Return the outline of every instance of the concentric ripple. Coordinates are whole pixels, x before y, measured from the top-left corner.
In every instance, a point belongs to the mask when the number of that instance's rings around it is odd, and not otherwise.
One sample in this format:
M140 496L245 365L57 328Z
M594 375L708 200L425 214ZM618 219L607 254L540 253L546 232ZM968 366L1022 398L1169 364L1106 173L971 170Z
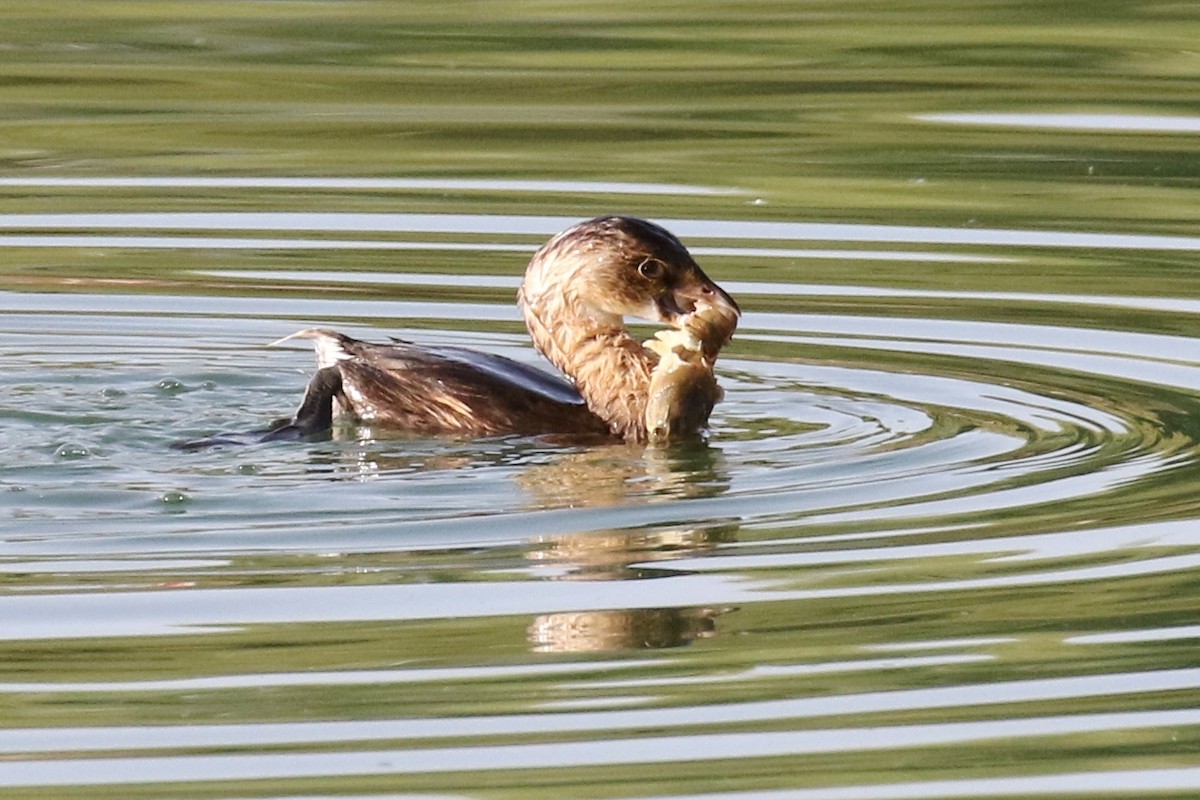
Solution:
M1164 481L1194 463L1195 442L1186 429L1200 378L1187 338L1176 335L934 316L981 298L1019 312L1033 303L1122 304L1120 297L1057 299L1018 293L936 292L738 280L742 264L784 275L795 258L825 259L831 251L762 250L759 240L936 240L935 232L830 226L706 222L696 253L710 252L749 311L722 369L728 394L714 419L714 435L691 471L673 477L673 453L622 451L612 471L612 453L564 451L527 441L453 442L386 438L386 432L359 430L308 451L274 448L180 457L147 467L141 451L187 435L254 428L291 407L310 361L304 353L263 350L259 345L301 324L378 319L363 335L402 334L421 341L466 343L535 362L508 296L517 276L188 269L198 251L179 250L178 275L199 285L241 286L246 297L221 301L219 314L239 320L235 328L213 323L217 308L204 295L7 295L6 358L17 378L6 417L23 435L11 438L6 483L28 530L72 518L105 548L144 547L138 528L174 530L170 542L194 547L189 531L234 530L295 531L298 518L338 516L346 489L313 492L307 482L314 471L334 484L351 480L363 495L360 513L337 527L370 543L379 527L423 530L482 506L537 530L563 531L560 507L608 507L607 513L576 515L566 527L577 532L611 525L659 525L681 513L676 506L745 525L784 519L803 524L937 525L1052 514L1072 525L1085 504L1116 496L1133 519L1145 519L1143 504L1127 502L1132 487L1152 481L1159 488L1146 499L1158 505ZM421 215L222 214L8 215L0 224L24 228L185 228L205 234L183 247L219 240L223 230L349 231L402 239L362 241L434 254L458 247L462 257L490 253L516 265L534 245L510 241L422 242L429 233L529 235L556 229L563 219ZM1061 234L1057 246L1179 247L1184 242L1129 235L1111 241ZM248 241L258 252L357 243L262 236ZM998 253L929 252L929 259L986 263L1027 257L1011 249ZM177 515L175 522L126 520L115 531L105 516L153 508ZM471 304L420 298L444 285L477 292ZM391 474L411 475L418 489L395 483L378 500L367 487ZM159 234L139 233L111 241L120 248L160 247ZM926 315L873 313L879 303L920 306ZM335 281L340 290L331 299L306 299L309 287ZM843 260L878 260L887 249L840 251ZM248 508L237 495L260 484L271 493ZM1009 232L1004 240L1045 247L1046 237ZM72 234L55 232L38 245L77 246ZM841 313L803 313L815 300ZM511 537L503 522L482 536ZM230 459L241 463L234 477L223 473ZM54 487L27 495L26 483ZM775 310L754 311L758 297ZM547 460L559 474L546 482ZM512 333L477 332L498 325ZM972 241L992 242L985 230Z
M1140 334L1089 336L1087 346L1070 346L1071 330L907 319L901 323L857 317L794 318L768 314L767 326L789 325L789 330L817 329L807 333L750 332L740 337L744 347L765 360L726 362L737 378L721 417L734 436L755 440L736 449L771 454L764 490L818 494L820 506L800 506L807 515L834 512L841 497L853 497L851 504L890 516L939 516L945 511L974 515L1048 503L1055 505L1107 493L1194 462L1197 442L1180 425L1196 410L1195 391L1200 372L1194 363L1163 360L1159 354L1183 348L1180 338ZM820 427L813 431L787 430L801 420ZM896 364L918 364L925 374L896 370ZM813 350L841 364L812 363ZM751 314L747 328L761 320ZM780 464L783 452L795 455Z
M0 355L9 388L1 400L0 647L14 656L0 681L13 733L0 736L0 785L86 794L94 785L212 788L270 779L341 794L385 778L414 791L464 792L476 784L520 793L537 776L558 786L655 786L665 763L692 776L699 797L775 774L809 774L832 761L871 779L827 797L985 796L1099 786L1111 778L1135 787L1198 787L1195 771L1164 769L1158 750L1200 742L1192 608L1200 550L1196 487L1200 376L1187 299L814 283L803 267L831 261L905 271L917 263L1012 269L1090 247L1146 252L1192 246L1181 237L1047 237L1018 231L958 233L679 220L709 272L732 290L748 313L719 368L726 393L707 442L667 448L571 445L520 437L468 441L420 438L347 425L328 441L175 452L170 442L221 431L249 431L290 410L313 366L310 352L262 344L318 322L361 336L469 345L537 363L510 297L524 259L557 218L274 215L220 215L0 218L0 226L40 231L0 239L32 259L61 246L87 267L51 282L32 269L22 292L0 294ZM1104 326L1105 319L1152 311L1154 325ZM1062 767L1037 774L991 768L1034 760ZM946 761L982 765L943 782ZM353 258L361 268L337 272L332 260ZM151 275L140 259L166 257Z

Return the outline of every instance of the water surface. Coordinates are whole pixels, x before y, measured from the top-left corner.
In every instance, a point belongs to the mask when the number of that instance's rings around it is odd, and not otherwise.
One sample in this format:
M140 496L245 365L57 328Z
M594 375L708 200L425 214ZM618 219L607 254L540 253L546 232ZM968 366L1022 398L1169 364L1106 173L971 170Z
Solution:
M1200 619L1200 466L1195 77L1197 22L1183 6L988 5L700 4L687 12L651 5L493 4L486 23L440 3L76 4L11 17L0 53L0 356L7 384L0 410L0 791L22 797L680 797L728 800L1195 795L1200 789ZM325 441L174 452L177 440L262 426L295 407L314 361L304 347L265 344L316 323L362 337L472 346L537 364L512 298L526 259L550 235L582 218L615 211L645 215L672 228L747 312L718 369L726 393L706 442L664 448L566 445L534 438L438 439L346 425Z

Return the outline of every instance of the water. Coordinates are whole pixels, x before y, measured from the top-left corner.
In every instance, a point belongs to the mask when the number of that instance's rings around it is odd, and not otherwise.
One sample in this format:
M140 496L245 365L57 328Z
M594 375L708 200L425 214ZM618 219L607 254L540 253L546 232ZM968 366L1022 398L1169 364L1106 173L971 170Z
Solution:
M19 797L680 797L728 800L1195 796L1200 790L1200 524L1200 377L1195 75L1200 24L1185 5L738 4L660 5L492 4L485 22L450 4L66 4L8 15L0 48L0 361L0 792ZM295 407L314 361L303 346L264 344L316 323L366 337L473 346L537 364L512 299L525 260L547 237L577 220L613 210L655 218L676 232L747 313L718 367L726 393L706 442L674 447L572 446L521 437L448 441L345 426L331 440L178 453L172 441L262 426Z

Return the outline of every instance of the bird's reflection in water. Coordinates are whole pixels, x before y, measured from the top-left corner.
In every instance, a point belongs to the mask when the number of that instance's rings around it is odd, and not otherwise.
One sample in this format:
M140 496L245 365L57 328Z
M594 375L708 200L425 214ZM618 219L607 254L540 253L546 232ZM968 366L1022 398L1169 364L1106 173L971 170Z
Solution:
M535 653L590 653L635 649L661 649L686 645L698 638L715 636L715 618L726 609L689 609L670 608L558 613L537 616L528 629L528 638Z
M718 495L728 487L728 478L721 469L721 452L701 442L690 446L643 450L638 458L619 457L596 450L572 454L526 470L519 479L540 505L586 507L626 505L639 500L650 503ZM737 527L729 523L703 527L597 531L536 537L527 557L549 571L548 580L601 581L652 579L665 574L652 566L656 562L711 550L721 542L733 540ZM528 639L534 652L598 652L676 647L716 635L716 620L727 608L668 607L562 612L536 616L528 628Z
M334 432L334 438L352 441L359 447L310 459L309 468L331 472L334 480L377 480L384 476L468 470L484 467L498 468L517 485L525 496L516 509L617 508L676 503L723 494L731 484L721 450L701 441L658 447L612 443L590 446L516 437L453 444L423 438L377 436L369 426ZM714 520L710 525L679 527L662 526L586 531L531 538L527 555L545 580L566 581L646 580L679 573L655 568L654 563L705 552L734 539L738 526L727 520ZM716 635L716 618L732 609L707 607L670 607L588 610L538 615L528 627L528 641L535 652L594 652L675 647ZM693 516L684 505L679 516Z
M720 495L728 489L730 481L721 450L701 441L661 447L646 447L639 445L615 445L563 451L540 463L531 464L517 476L517 482L529 495L532 505L543 508L627 506L641 502L655 502Z

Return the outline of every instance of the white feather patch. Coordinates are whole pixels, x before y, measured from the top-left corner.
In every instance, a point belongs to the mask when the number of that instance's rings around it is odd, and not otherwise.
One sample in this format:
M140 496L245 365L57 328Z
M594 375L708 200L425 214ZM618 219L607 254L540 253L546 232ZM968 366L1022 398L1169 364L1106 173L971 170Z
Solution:
M331 366L339 361L354 358L344 350L337 335L330 331L318 328L309 328L297 332L268 344L268 346L277 346L293 339L312 339L319 369Z

